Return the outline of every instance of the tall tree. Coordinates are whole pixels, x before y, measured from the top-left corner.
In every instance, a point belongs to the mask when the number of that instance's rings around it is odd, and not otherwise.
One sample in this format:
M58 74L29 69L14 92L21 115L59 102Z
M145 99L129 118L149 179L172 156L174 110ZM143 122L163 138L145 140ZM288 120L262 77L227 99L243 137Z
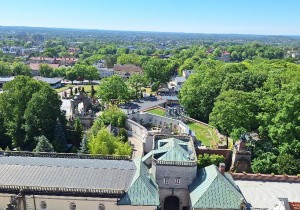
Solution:
M80 144L81 140L83 136L83 129L82 124L79 118L80 117L77 117L74 124L74 133L73 142L77 148L78 146L79 148Z
M124 81L121 77L117 75L113 75L112 77L104 78L100 84L99 83L97 94L99 98L104 100L105 101L109 102L112 100L128 100L128 88Z
M59 96L56 91L47 84L41 88L41 90L33 94L31 100L27 103L27 107L24 113L24 117L25 121L24 127L26 132L25 139L28 142L32 142L33 137L43 135L47 137L51 142L54 140L55 135L55 131L57 124L57 120L58 118L61 124L65 124L65 113L60 109L62 102Z
M19 62L14 62L12 66L12 73L15 75L21 75L28 76L32 76L32 73L28 65L24 65L23 63Z
M52 145L45 136L42 135L42 136L37 137L34 139L38 142L37 145L34 150L36 152L54 152L53 146Z
M87 154L88 152L88 139L86 135L83 135L82 142L81 140L79 151L78 149L78 153L80 153Z
M73 85L73 81L77 79L77 74L74 70L74 69L70 67L68 68L67 69L66 74L66 78L72 82Z
M53 72L53 68L51 67L46 63L43 64L42 62L40 65L39 63L39 72L40 72L42 76L47 77L48 77L52 76Z
M100 75L98 69L94 66L88 66L86 70L85 77L85 79L89 80L90 85L93 79L94 80L99 79Z
M145 85L146 87L146 81L145 77L139 74L135 74L131 76L128 81L127 81L131 88L134 90L135 94L135 98L139 98L141 96L143 89L142 89Z
M0 76L6 76L10 74L11 72L11 67L9 63L7 62L0 61Z
M57 120L56 126L54 132L55 133L54 137L53 146L55 151L61 153L66 151L67 147L66 137L64 129L61 124L59 120Z

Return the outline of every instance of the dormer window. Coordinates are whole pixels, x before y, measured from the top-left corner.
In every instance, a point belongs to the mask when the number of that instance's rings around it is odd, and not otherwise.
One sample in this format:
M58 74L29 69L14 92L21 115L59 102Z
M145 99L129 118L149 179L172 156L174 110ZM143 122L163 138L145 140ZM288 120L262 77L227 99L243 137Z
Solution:
M180 179L176 178L178 179L175 179L175 185L180 185Z
M168 178L164 178L164 183L165 185L169 185L170 181L170 179Z

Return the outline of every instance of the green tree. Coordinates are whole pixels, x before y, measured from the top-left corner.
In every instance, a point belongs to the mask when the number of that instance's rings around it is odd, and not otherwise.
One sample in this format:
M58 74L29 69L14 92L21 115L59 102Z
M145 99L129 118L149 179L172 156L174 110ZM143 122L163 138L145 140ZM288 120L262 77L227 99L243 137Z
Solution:
M277 159L278 166L278 170L279 174L284 174L295 175L300 173L300 159L295 159L293 155L287 154L280 154Z
M54 132L55 133L54 136L53 146L55 151L59 153L62 153L66 151L67 147L66 136L63 128L58 119L56 125Z
M229 90L229 91L221 93L217 98L212 111L210 115L210 124L214 126L223 134L227 137L227 147L228 145L228 136L232 133L237 129L243 128L242 131L252 131L252 129L257 127L256 115L255 110L256 109L255 102L251 94L252 93L246 93L241 91ZM240 134L236 135L240 137Z
M19 75L30 76L31 78L32 74L32 73L28 65L24 65L23 63L19 62L14 62L12 66L12 73L15 75Z
M23 117L25 121L24 128L26 133L25 140L30 144L35 136L39 136L43 135L47 137L51 142L55 139L55 134L57 123L57 118L61 125L65 125L65 112L60 109L62 102L59 96L56 91L47 84L45 84L39 91L33 94L31 100L27 104Z
M0 76L6 76L10 74L11 72L11 68L10 64L6 62L0 61Z
M132 75L128 81L127 81L130 86L130 88L132 88L134 90L135 94L134 93L135 97L135 98L139 98L141 95L143 91L143 87L146 86L146 81L145 77L139 74L136 74Z
M96 93L98 91L95 90L93 85L91 85L91 96L93 97ZM84 89L83 90L84 92Z
M86 135L83 135L82 142L81 140L79 151L78 149L78 153L80 153L87 154L88 152L88 139Z
M206 153L203 155L199 155L198 158L198 168L203 168L210 165L215 164L213 165L219 166L219 163L224 163L225 161L225 160L224 156L220 155L218 155L214 154L210 155Z
M77 79L77 74L74 70L74 69L70 67L68 68L67 69L66 74L66 78L72 82L73 85L73 81Z
M128 140L128 136L127 132L125 128L120 128L119 133L118 131L118 136L122 142L126 143Z
M37 137L34 139L38 142L36 148L35 147L34 152L54 152L53 146L52 145L45 136L42 135L42 136Z
M79 118L80 117L77 117L74 124L74 133L73 142L77 148L78 147L80 146L80 143L84 133L83 130L82 124Z
M76 72L76 78L79 77L83 78L84 79L86 75L87 65L83 64L75 64L74 69L75 74Z
M128 88L124 81L121 77L117 75L113 75L112 77L104 78L100 84L99 83L97 94L99 98L104 100L105 101L109 102L114 99L115 100L128 100Z
M115 105L111 105L109 109L105 109L103 113L99 117L100 120L106 125L112 124L113 126L121 128L125 128L126 124L126 121L127 117L123 111L117 106Z
M278 164L276 163L277 157L274 153L270 152L267 152L260 154L258 157L253 160L251 164L251 168L254 173L264 173L268 174L273 173L277 173L278 171Z
M28 77L22 76L17 76L14 80L6 83L3 87L3 92L0 96L0 115L2 115L6 132L7 135L12 139L14 147L20 147L24 146L25 142L24 143L26 132L24 128L25 122L24 114L28 106L28 104L31 100L34 94L38 92L45 86L51 87L40 81L38 82ZM48 95L47 97L42 99L43 103L48 103Z
M119 64L126 64L141 65L141 59L138 55L134 53L135 54L122 54L118 57L117 62Z
M42 63L40 64L39 65L39 72L40 72L42 76L46 77L50 77L51 76L53 72L53 68L48 65L49 64L44 63L44 64Z
M100 75L97 68L94 66L88 66L86 70L85 77L88 81L89 80L90 85L93 79L94 80L99 79Z

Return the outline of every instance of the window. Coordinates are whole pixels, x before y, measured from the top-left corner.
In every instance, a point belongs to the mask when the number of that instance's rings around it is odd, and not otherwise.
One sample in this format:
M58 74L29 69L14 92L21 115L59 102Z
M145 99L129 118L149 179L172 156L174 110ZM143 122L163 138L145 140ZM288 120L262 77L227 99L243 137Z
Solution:
M175 179L175 185L180 185L180 179Z
M166 185L170 185L169 184L170 179L169 178L165 178L164 180L164 184Z

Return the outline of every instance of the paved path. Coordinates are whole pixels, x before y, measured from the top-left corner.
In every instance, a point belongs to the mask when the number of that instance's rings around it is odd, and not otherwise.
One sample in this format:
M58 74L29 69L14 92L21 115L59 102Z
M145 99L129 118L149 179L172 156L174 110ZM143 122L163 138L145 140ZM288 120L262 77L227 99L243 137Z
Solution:
M143 143L138 139L134 137L130 136L129 135L128 139L130 143L133 148L132 159L143 156Z

